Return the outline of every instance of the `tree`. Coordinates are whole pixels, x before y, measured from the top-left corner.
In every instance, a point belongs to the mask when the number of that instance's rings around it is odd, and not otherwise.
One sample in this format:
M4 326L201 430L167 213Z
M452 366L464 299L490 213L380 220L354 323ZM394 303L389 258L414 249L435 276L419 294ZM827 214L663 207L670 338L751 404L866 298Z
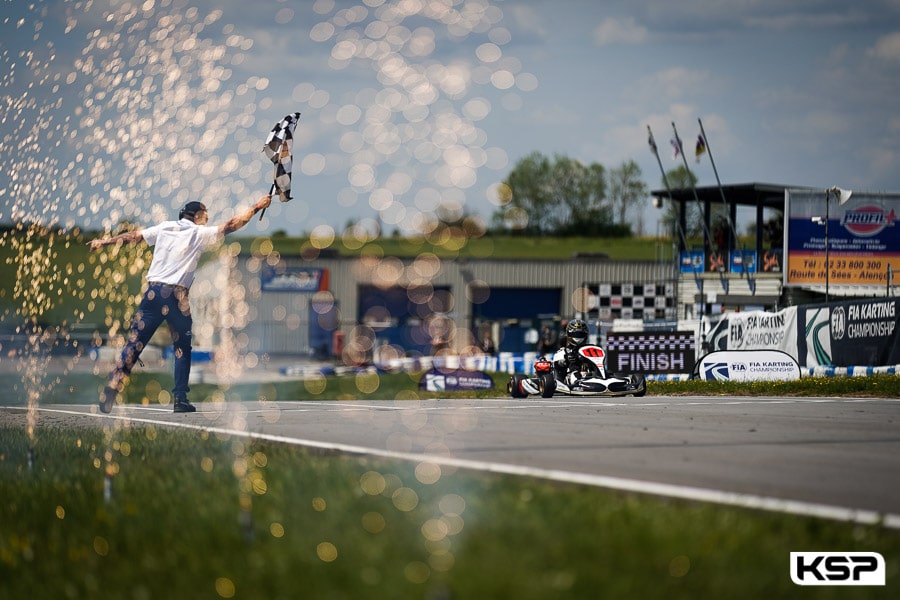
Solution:
M503 183L502 189L504 206L494 215L494 222L505 223L508 228L520 230L524 233L542 233L542 221L534 217L546 213L551 203L547 184L551 168L549 160L539 152L533 152L519 161Z
M642 171L634 160L624 161L618 168L609 171L609 199L618 224L624 226L628 217L629 210L634 207L638 207L636 223L638 232L643 233L643 213L638 204L647 198L648 194L647 186L642 180Z
M534 152L518 162L507 178L501 190L501 199L505 205L491 217L495 227L518 230L527 234L546 234L569 235L573 234L594 235L601 233L621 235L621 231L613 226L610 207L605 203L606 189L604 166L596 163L587 166L578 161L563 155L556 155L552 161L539 152Z
M667 171L662 185L667 183L670 190L676 190L689 189L696 185L697 179L693 172L683 166ZM687 237L695 237L702 236L703 229L702 212L701 207L695 202L686 202L686 229L682 234ZM679 214L680 208L676 202L668 202L662 221L668 230L674 232L675 237L682 237L678 234Z

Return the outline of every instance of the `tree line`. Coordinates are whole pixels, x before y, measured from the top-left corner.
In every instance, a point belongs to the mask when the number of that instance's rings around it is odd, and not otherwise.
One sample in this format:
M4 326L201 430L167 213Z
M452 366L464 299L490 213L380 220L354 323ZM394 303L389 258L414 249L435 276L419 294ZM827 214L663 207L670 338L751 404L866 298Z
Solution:
M629 214L638 203L648 198L648 189L642 180L641 168L632 160L623 162L619 167L609 170L599 163L584 164L565 155L557 154L550 158L539 152L533 152L520 160L498 188L498 210L492 215L491 230L496 231L509 231L524 235L595 235L615 237L632 235L642 225L629 219Z

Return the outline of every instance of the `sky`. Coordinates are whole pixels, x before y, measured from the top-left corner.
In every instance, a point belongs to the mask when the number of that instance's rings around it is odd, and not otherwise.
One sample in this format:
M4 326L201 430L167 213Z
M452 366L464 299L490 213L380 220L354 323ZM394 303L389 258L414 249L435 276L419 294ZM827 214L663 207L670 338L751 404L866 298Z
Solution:
M294 143L293 201L273 204L264 221L251 224L248 232L340 235L351 222L370 232L379 223L385 233L426 231L437 209L450 216L471 215L487 223L501 207L496 188L522 158L534 152L616 167L635 160L649 189L662 188L660 169L647 143L650 126L665 170L683 165L671 154L674 122L699 185L716 185L712 157L723 185L756 182L865 191L900 191L900 0L843 1L705 0L393 0L237 1L161 0L68 2L0 0L0 222L34 221L93 229L114 228L124 219L144 226L173 217L188 199L206 202L215 225L268 192L273 168L261 151L268 131L287 113L302 112ZM630 216L635 231L656 235L661 214L648 197ZM694 158L700 119L705 129L709 154Z

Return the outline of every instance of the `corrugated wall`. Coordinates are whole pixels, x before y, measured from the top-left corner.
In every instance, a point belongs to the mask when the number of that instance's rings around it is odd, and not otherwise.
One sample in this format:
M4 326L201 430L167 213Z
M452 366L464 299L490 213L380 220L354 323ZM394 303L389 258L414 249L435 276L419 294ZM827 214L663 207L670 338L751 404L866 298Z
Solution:
M456 302L451 316L457 328L471 328L471 304L467 295L467 285L510 288L553 288L562 290L562 317L570 317L579 311L577 291L587 284L610 283L670 283L673 279L672 265L654 261L619 261L578 258L567 260L456 259L439 261L435 258L401 259L389 257L383 259L325 258L307 261L300 257L281 256L284 266L327 269L329 273L329 290L340 310L340 328L348 337L357 323L358 292L360 285L403 286L428 282L435 286L449 286ZM230 279L245 286L247 310L245 325L238 329L247 351L276 354L308 354L310 319L317 317L310 310L311 293L261 291L259 283L260 260L240 255ZM695 284L689 278L680 280L678 317L683 319L682 305L691 303L696 292ZM198 329L207 333L222 327L229 320L215 314L216 324ZM195 333L198 345L215 342L216 335L199 336ZM212 273L201 271L197 277L213 280ZM203 314L195 316L195 321L203 321ZM221 288L221 272L217 286Z

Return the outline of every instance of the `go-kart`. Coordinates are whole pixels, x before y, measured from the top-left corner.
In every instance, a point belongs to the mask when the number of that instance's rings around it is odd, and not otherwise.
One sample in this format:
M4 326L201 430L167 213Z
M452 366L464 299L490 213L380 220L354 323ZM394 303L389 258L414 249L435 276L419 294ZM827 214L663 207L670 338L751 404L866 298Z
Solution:
M563 394L577 396L617 396L632 395L639 398L646 394L646 382L643 374L607 374L605 365L606 353L600 346L587 345L578 349L578 363L576 369L564 375L557 373L554 362L542 356L538 358L534 364L534 377L518 373L511 376L507 385L507 391L514 398L525 398L531 395L539 395L547 399L556 394ZM564 351L559 350L557 356Z

